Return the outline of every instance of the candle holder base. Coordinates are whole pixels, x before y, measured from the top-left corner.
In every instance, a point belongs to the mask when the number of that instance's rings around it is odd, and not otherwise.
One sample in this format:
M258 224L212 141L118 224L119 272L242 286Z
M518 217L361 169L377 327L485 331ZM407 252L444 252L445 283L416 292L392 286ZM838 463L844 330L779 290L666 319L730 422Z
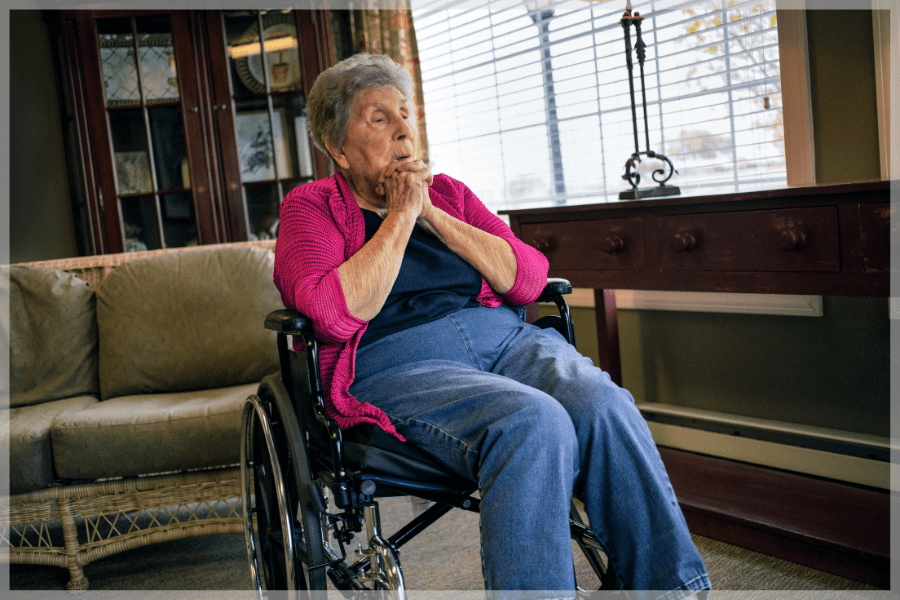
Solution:
M619 195L619 200L632 200L654 198L673 196L680 195L681 192L679 186L662 185L643 189L635 188L621 192Z

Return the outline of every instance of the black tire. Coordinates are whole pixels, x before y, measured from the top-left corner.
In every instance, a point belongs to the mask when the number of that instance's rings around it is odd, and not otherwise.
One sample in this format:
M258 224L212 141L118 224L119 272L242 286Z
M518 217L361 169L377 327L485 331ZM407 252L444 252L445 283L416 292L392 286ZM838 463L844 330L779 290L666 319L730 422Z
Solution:
M244 410L241 462L243 499L245 508L245 530L252 579L258 590L326 590L325 559L320 515L309 499L308 485L311 480L305 443L284 386L278 378L267 378L260 386L257 395L248 397Z

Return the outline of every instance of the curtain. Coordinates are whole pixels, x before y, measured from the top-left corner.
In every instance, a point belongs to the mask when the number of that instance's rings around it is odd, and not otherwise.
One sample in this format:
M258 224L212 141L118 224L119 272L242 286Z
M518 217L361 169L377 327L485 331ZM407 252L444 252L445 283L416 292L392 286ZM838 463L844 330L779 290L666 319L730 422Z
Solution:
M413 97L409 101L415 113L418 132L418 157L428 165L428 148L420 63L411 10L407 8L395 9L361 9L351 11L351 22L354 51L359 52L368 52L374 54L386 54L407 70L413 80Z

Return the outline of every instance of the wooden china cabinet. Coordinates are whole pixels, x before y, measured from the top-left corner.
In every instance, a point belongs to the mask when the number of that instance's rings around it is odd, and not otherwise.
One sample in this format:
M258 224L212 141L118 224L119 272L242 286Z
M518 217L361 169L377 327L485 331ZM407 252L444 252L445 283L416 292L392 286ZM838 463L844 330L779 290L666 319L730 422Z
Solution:
M274 237L280 200L295 185L329 174L328 160L309 143L304 100L317 74L334 62L331 21L327 11L210 10L206 11L47 11L44 16L55 39L73 191L76 197L75 218L84 254L100 254Z

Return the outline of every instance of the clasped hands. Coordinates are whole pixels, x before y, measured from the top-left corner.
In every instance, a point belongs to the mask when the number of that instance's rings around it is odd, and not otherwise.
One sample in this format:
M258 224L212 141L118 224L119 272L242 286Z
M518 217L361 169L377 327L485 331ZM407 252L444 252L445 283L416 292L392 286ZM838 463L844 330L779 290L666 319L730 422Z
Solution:
M384 169L376 185L376 194L384 199L383 208L379 209L380 216L384 217L389 213L408 213L416 218L421 225L432 207L427 188L433 183L433 176L427 165L420 160L411 157L401 159L390 164Z

